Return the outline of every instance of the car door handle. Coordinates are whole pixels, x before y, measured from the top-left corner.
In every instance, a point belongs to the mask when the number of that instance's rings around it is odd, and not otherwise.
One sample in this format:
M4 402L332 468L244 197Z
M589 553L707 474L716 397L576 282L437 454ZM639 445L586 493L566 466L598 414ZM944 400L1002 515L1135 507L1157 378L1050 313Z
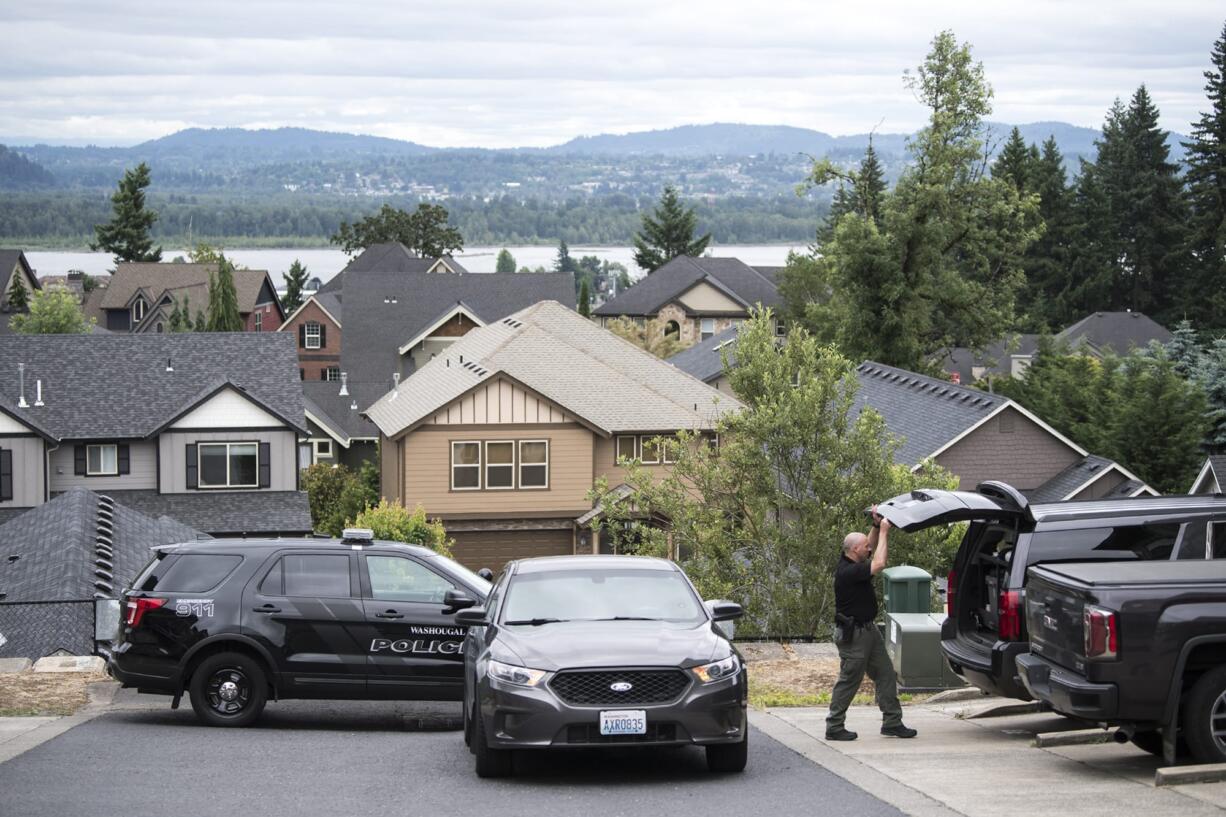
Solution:
M281 612L281 609L270 604L263 605L265 606L253 608L253 612L270 614Z
M400 619L404 618L404 615L399 613L393 609L389 609L389 610L375 614L376 617L388 619Z

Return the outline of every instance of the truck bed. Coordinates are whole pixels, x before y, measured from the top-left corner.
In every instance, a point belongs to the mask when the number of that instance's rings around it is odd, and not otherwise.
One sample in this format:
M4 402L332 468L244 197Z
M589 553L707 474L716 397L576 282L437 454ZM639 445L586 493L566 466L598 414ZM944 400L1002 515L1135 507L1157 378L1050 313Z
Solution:
M1175 584L1183 585L1201 585L1226 584L1226 560L1189 560L1183 561L1093 562L1083 562L1063 564L1052 563L1030 568L1035 575L1045 574L1088 587L1097 587L1121 585L1137 585L1141 586Z

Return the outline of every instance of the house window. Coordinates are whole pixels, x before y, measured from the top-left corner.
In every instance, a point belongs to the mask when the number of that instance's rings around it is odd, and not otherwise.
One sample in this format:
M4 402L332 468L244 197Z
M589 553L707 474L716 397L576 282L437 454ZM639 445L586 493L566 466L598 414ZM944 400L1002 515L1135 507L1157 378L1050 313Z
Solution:
M258 332L262 331L262 312L258 310L254 314L254 331Z
M715 334L715 318L702 318L700 325L700 340L705 340L711 337Z
M112 444L87 446L87 466L86 475L93 476L118 475L117 445Z
M135 325L142 321L145 316L147 308L147 304L143 298L138 298L133 305L132 309L133 323Z
M339 367L328 367L321 370L321 379L326 381L339 382L341 378L340 376L341 372Z
M476 441L460 441L451 443L451 490L480 490L481 448L481 443Z
M328 439L323 440L316 440L312 442L313 448L314 462L318 462L321 459L328 459L333 457L333 445L332 440Z
M198 463L198 485L202 488L258 488L258 443L199 443L197 447Z
M775 335L778 337L785 337L788 331L786 322L777 318L774 321L774 325ZM737 320L735 323L739 324L741 322Z
M305 332L304 337L306 349L317 349L321 348L321 325L316 322L312 321L305 324Z
M675 320L669 320L665 325L663 331L664 336L667 337L671 335L674 336L679 337L680 333L680 328L679 323Z
M548 452L549 444L547 440L520 440L519 445L519 488L524 489L543 489L548 488L549 478Z
M504 490L514 488L514 461L515 445L513 441L487 441L485 445L485 488L491 490Z
M156 332L160 334L164 332L164 324L161 322L156 322Z
M679 440L675 437L665 437L662 442L661 449L662 460L664 463L671 464L677 461L679 450Z
M620 460L624 459L629 460L635 459L637 452L636 444L637 438L634 436L618 436L616 442L616 459Z
M658 464L660 461L660 450L656 439L651 437L643 437L641 441L641 462L644 464Z

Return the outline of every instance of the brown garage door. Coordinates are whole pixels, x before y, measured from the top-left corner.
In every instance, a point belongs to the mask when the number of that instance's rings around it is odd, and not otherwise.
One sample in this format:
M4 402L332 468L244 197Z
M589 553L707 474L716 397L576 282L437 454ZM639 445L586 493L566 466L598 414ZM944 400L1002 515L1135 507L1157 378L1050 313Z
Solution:
M568 530L514 530L510 531L459 531L448 534L454 539L453 552L455 559L474 571L487 566L497 574L508 560L539 556L568 555L573 553L572 531Z

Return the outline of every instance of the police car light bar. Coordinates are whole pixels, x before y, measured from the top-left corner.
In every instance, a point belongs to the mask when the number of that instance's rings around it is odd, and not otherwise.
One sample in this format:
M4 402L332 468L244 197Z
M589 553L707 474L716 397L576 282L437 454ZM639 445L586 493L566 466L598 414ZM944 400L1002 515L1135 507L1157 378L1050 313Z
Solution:
M345 528L342 533L342 541L347 542L370 542L374 540L373 530L366 528Z

